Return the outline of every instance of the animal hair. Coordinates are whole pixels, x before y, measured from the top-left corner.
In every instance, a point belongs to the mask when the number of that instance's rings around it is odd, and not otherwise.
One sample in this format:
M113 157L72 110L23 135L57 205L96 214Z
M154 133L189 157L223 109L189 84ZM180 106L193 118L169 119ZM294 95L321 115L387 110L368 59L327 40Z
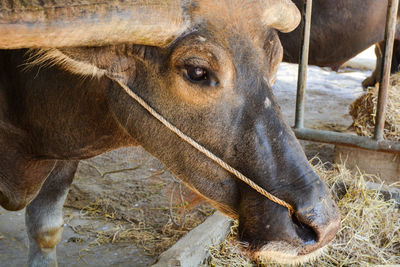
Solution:
M322 254L325 248L321 248L313 252L306 255L298 255L299 249L301 248L290 245L286 242L278 242L274 241L264 246L258 251L254 253L254 256L260 259L272 260L272 261L281 263L282 264L298 265L312 260L316 258Z
M63 69L68 71L74 74L80 75L84 77L90 77L99 78L105 75L107 71L87 62L81 61L76 60L68 56L59 50L54 48L48 49L34 49L28 51L29 56L26 64L26 68L29 68L38 65L42 67L46 67L59 66Z
M161 59L161 58L158 48L149 46L132 44L119 44L121 45L116 45L100 47L82 47L62 49L57 49L53 48L47 49L36 49L28 50L28 56L25 69L35 66L46 67L58 66L67 71L74 74L77 74L83 77L88 77L99 78L103 76L107 73L117 73L124 70L124 64L120 63L129 58L133 58L147 64L148 61L152 61L152 65L157 65Z

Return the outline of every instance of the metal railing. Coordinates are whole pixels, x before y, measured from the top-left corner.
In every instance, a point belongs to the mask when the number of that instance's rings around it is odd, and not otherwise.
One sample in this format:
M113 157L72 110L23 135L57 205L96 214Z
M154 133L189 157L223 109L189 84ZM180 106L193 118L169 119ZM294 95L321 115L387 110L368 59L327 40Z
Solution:
M385 35L385 45L380 78L381 77L378 97L378 101L376 117L376 124L373 138L359 136L343 133L304 128L304 113L306 92L307 70L309 51L310 31L312 8L312 0L305 0L302 13L303 20L302 29L301 52L299 66L297 91L295 125L293 130L298 138L304 140L343 145L357 147L372 150L396 153L400 153L400 142L388 141L383 139L387 98L387 94L390 76L391 67L396 26L396 22L399 3L399 0L388 0L388 6Z

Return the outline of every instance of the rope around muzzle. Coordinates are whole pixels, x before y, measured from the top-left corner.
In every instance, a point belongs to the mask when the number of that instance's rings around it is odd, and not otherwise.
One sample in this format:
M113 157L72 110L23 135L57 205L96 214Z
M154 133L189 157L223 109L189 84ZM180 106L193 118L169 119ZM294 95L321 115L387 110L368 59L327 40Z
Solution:
M182 139L202 153L215 162L228 172L234 175L239 179L247 184L252 188L270 200L282 206L287 208L289 212L290 217L295 211L292 205L281 199L273 195L264 189L259 186L244 175L232 167L217 156L188 136L168 121L160 114L156 111L149 105L139 96L131 90L124 84L119 80L107 74L107 77L116 82L122 87L127 94L135 100L153 116L169 129L177 135Z

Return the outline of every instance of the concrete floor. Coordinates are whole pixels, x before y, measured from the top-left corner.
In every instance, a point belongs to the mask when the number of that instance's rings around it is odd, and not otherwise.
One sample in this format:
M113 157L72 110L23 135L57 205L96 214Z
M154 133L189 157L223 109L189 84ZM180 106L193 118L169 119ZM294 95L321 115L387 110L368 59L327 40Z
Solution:
M105 229L112 226L100 221L84 220L79 218L79 211L73 209L65 208L64 213L74 216L72 220L65 225L62 240L57 247L57 252L58 262L60 267L97 266L130 266L134 267L147 266L153 262L153 258L146 255L143 250L134 246L134 244L116 245L110 244L99 246L91 246L92 238L84 234L79 234L73 231L74 226L94 224L94 228ZM26 262L28 254L28 242L24 222L24 211L14 212L8 212L1 208L0 213L0 267L9 267L26 266Z

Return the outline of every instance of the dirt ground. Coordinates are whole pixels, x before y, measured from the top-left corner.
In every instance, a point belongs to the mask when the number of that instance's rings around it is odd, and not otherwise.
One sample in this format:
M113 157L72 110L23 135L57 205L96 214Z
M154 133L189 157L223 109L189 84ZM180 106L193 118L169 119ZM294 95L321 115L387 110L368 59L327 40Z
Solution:
M170 246L184 234L205 219L213 210L209 205L201 202L187 189L183 188L184 204L181 204L179 194L179 184L159 161L139 147L137 148L125 148L110 152L89 160L81 162L64 209L65 227L62 240L56 249L60 266L147 266L154 262L159 254ZM346 68L337 73L325 68L311 67L309 73L306 113L306 126L334 130L344 130L352 123L348 112L348 105L362 92L361 81L369 75L371 71ZM25 266L28 252L24 221L24 211L10 212L0 209L0 267ZM297 65L282 64L279 70L277 81L274 87L274 91L286 119L293 126L294 117ZM307 154L310 158L317 154L324 162L332 159L333 146L313 143L303 142ZM169 198L174 191L173 205L177 220L181 221L183 217L183 205L188 210L184 227L175 226L171 221L169 213Z
M177 227L171 221L169 213L169 203L172 190L174 194L173 202L173 210L177 223L182 222L183 216L179 195L179 184L160 162L141 148L137 147L119 149L102 155L89 160L81 161L68 197L64 207L64 216L65 226L62 241L57 247L59 266L147 266L154 262L159 254L176 242L179 238L199 224L215 210L207 204L198 203L197 197L184 187L182 191L187 211L184 227ZM0 266L24 266L28 252L24 221L24 211L18 212L9 212L0 210Z

